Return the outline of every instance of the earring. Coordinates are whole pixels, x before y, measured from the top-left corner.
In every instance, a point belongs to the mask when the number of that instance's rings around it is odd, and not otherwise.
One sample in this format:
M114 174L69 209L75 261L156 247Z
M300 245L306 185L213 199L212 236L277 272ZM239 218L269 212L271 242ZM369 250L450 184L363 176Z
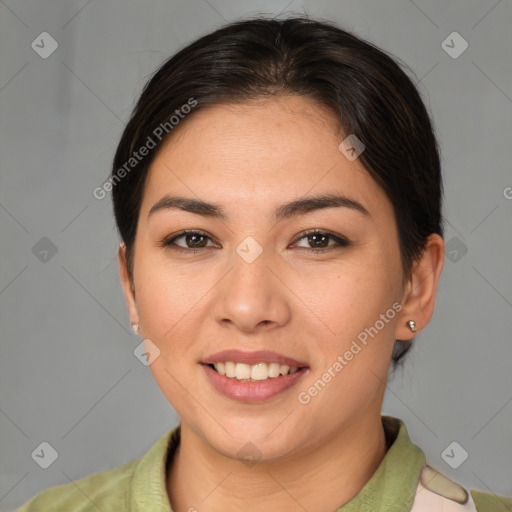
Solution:
M133 331L137 334L139 330L139 324L137 323L132 322L131 324Z
M409 328L412 332L416 332L417 328L416 324L414 320L409 320L407 323Z

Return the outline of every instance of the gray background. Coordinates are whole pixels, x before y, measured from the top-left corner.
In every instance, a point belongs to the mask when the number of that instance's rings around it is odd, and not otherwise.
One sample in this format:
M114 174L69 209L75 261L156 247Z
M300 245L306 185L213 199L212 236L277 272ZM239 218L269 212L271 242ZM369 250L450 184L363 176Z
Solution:
M442 150L446 197L445 213L448 250L433 321L418 337L404 369L391 380L382 412L403 418L414 441L423 448L431 465L468 487L512 496L512 385L511 380L512 285L512 174L510 161L512 126L512 5L510 0L437 1L232 1L218 0L160 1L36 1L0 1L0 111L1 169L0 200L0 365L0 510L12 510L45 488L112 468L142 455L179 420L153 380L150 370L132 354L141 340L131 332L119 281L115 256L118 243L109 196L100 202L91 193L107 176L119 136L143 84L160 63L183 45L228 21L249 15L306 13L335 21L407 62L433 115ZM30 454L45 440L58 451L59 457L47 470L39 467ZM458 469L452 469L440 454L455 440L470 454ZM59 43L56 51L44 60L30 45L45 30ZM458 58L451 58L441 43L456 30L470 45ZM452 458L460 458L462 451L457 447ZM461 41L448 42L457 51Z

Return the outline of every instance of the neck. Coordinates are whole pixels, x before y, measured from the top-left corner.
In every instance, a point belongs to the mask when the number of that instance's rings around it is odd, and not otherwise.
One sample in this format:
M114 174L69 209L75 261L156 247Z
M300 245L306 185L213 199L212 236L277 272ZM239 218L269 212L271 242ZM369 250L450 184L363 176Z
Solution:
M266 510L277 510L290 511L307 510L332 511L351 500L364 486L379 466L387 451L386 439L379 414L360 419L330 438L320 446L305 452L297 453L286 460L262 461L248 467L207 447L204 441L182 423L180 444L173 459L167 478L167 489L174 512L197 510L204 512L223 510L243 510L247 512Z

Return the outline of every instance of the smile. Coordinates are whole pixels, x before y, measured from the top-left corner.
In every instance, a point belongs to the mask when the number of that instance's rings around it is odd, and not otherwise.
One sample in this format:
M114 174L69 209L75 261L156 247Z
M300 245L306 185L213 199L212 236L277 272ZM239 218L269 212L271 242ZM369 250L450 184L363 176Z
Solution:
M272 378L276 378L297 372L299 368L281 364L276 362L268 363L262 362L252 365L241 363L237 363L230 361L220 362L211 365L219 374L231 379L235 379L239 381L253 382L262 381Z

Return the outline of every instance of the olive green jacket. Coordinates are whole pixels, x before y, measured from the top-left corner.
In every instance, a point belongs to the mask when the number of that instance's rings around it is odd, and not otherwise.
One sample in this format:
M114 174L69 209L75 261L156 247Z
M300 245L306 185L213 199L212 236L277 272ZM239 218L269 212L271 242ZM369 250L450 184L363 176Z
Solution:
M422 450L411 442L406 427L401 420L388 416L381 416L389 448L379 467L358 494L334 512L512 512L512 499L475 490L468 492L461 486L445 477L425 463L425 456ZM39 493L23 505L17 512L119 512L172 512L166 488L166 467L180 441L180 426L178 425L160 438L144 456L108 471L92 474L73 482L51 487Z

